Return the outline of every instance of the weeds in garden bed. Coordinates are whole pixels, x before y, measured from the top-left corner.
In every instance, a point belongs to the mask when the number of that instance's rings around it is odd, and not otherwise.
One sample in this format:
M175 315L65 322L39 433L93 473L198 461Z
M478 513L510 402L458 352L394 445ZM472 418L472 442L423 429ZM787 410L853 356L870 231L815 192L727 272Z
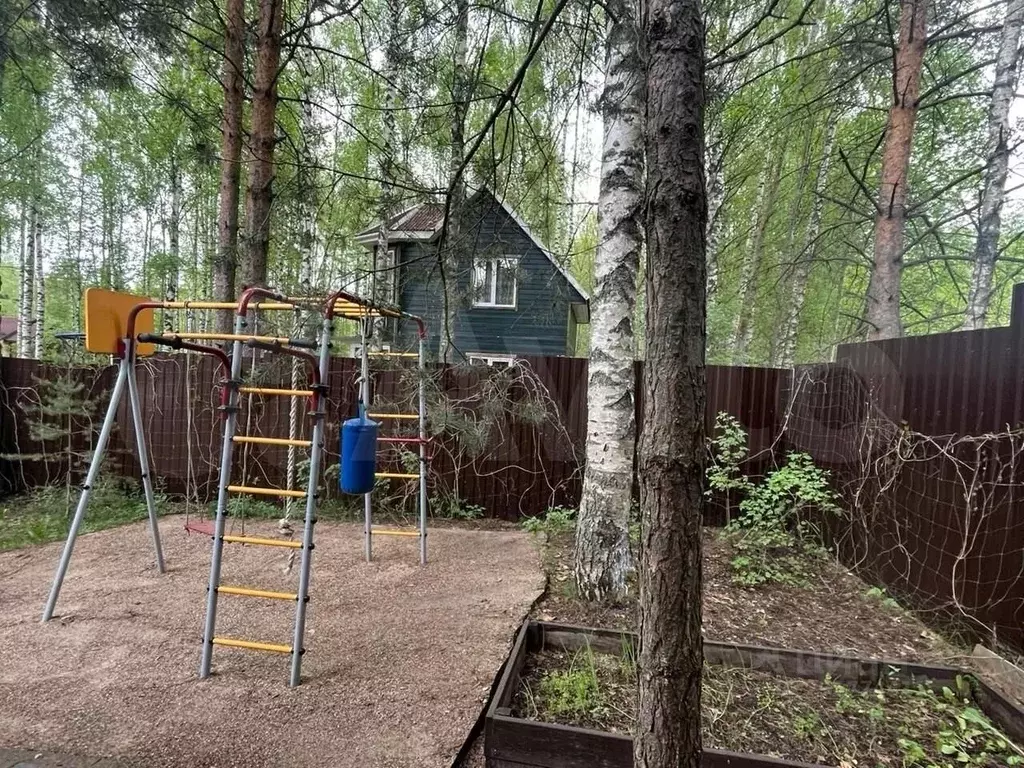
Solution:
M955 690L946 687L937 693L926 687L901 687L894 679L872 689L855 689L834 680L800 680L747 669L705 665L703 691L703 723L705 746L837 766L980 766L1024 766L1024 751L995 727L970 698L969 680L959 679ZM526 718L628 734L635 719L635 665L631 647L618 654L594 653L587 647L574 652L545 650L529 656L513 704L513 715Z

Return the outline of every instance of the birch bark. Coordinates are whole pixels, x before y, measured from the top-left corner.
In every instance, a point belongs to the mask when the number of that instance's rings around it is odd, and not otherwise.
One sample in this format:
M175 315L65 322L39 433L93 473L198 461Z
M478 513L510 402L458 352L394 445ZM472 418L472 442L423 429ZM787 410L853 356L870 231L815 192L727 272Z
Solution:
M986 165L982 191L979 229L975 249L974 267L963 329L971 330L985 327L991 301L993 276L998 255L998 245L1001 228L1001 214L1009 166L1011 129L1009 115L1017 85L1021 31L1024 20L1024 0L1009 0L1000 38L995 77L988 117L988 134Z
M586 599L623 598L633 566L628 534L632 501L632 486L635 443L634 367L635 341L633 324L639 260L642 246L641 217L643 198L642 68L638 48L639 32L632 0L613 0L607 9L609 15L605 54L605 82L601 102L604 135L598 207L599 241L595 264L595 287L591 302L591 342L588 389L587 460L575 539L574 572L579 594Z

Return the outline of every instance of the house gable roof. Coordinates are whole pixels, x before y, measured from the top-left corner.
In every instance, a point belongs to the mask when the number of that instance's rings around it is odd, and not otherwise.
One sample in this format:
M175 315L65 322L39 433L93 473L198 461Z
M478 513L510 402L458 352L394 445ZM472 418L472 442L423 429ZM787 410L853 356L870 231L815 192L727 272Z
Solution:
M440 235L440 230L444 217L444 206L439 203L423 203L409 208L394 216L389 223L388 239L392 242L423 241L431 241ZM578 281L531 230L526 223L512 207L498 194L486 187L481 187L473 193L467 202L473 202L485 193L490 195L556 269L585 301L589 301L589 294ZM367 248L372 248L377 238L379 225L376 224L355 235L355 241Z

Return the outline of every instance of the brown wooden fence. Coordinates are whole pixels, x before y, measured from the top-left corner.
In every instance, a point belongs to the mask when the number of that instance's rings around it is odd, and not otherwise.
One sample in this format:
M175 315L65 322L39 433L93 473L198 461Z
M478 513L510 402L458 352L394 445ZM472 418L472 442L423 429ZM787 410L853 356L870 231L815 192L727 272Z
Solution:
M960 617L975 628L1024 650L1024 324L1024 294L1017 292L1011 327L841 346L835 362L791 370L719 367L708 368L708 430L719 410L735 415L750 433L752 458L746 471L758 475L794 450L805 451L831 471L849 515L829 526L846 562L915 606ZM495 517L513 519L559 505L575 506L580 496L586 425L586 359L526 358L547 407L542 419L509 418L496 421L473 452L443 440L431 466L431 494L449 490ZM3 452L0 480L8 493L80 473L113 380L113 369L67 370L23 360L0 360L0 436ZM207 360L186 364L182 355L148 361L140 377L154 470L166 492L210 499L216 482L219 423L213 391L216 373ZM91 418L75 417L78 433L69 441L33 440L31 404L39 400L37 380L61 377L81 381L94 400ZM338 357L332 364L328 437L329 463L337 462L338 421L354 413L356 362ZM259 401L240 418L245 432L267 435L287 434L288 400ZM282 483L286 450L268 448L245 455L235 466L253 482ZM486 408L481 371L456 371L439 378L448 397L471 408ZM112 474L139 476L127 409L122 407L113 443ZM378 379L378 391L399 408L400 375ZM287 370L265 374L279 383L287 380Z
M468 503L484 507L491 516L507 519L536 514L554 505L576 505L581 491L583 448L585 442L587 360L574 358L535 357L522 360L531 372L532 402L544 401L548 408L542 419L501 418L488 429L485 448L468 453L450 439L442 442L431 463L431 487L453 492ZM3 447L0 481L7 492L64 480L70 467L76 483L83 470L116 373L115 369L63 369L29 360L5 358L0 361L0 437ZM190 360L178 355L146 360L138 373L149 446L160 488L171 495L191 492L201 500L210 500L215 492L220 426L214 386L220 375L209 359ZM781 422L780 394L789 378L787 370L711 367L708 373L709 394L708 429L719 409L735 414L749 426L755 451L750 471L759 472L772 461L771 444L778 435ZM77 419L70 438L45 442L33 439L32 423L39 418L33 407L41 398L39 381L64 378L81 381L92 400L89 419ZM337 461L338 422L354 414L358 362L346 357L332 360L327 437L328 465ZM287 398L260 399L239 417L239 433L287 436L289 419ZM275 485L284 481L287 449L261 446L236 460L236 471L245 473L246 479ZM109 469L114 475L140 478L127 402L120 408L110 450ZM489 394L480 386L487 371L459 369L447 372L440 381L448 399L469 409L486 407L473 398ZM377 394L395 409L412 407L412 390L396 371L376 377ZM287 381L288 372L262 366L264 378L277 384Z

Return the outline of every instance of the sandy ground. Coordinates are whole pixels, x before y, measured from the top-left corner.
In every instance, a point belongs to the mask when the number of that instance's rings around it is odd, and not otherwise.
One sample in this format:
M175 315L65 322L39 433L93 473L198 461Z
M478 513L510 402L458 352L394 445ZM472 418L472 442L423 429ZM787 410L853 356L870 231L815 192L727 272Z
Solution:
M376 542L376 562L362 563L360 525L318 523L302 686L287 688L288 656L218 647L214 658L215 676L202 682L197 677L210 539L182 533L180 519L168 518L161 525L169 573L160 576L154 568L146 526L140 524L80 537L55 619L44 626L38 621L61 545L52 545L0 554L0 745L125 759L144 766L447 766L461 746L478 714L515 631L545 583L537 552L525 533L432 530L429 567L418 567L415 539L382 538ZM280 643L290 642L293 603L223 596L217 634ZM232 545L227 551L223 583L293 591L298 572L283 577L284 550ZM249 533L272 534L272 528L250 525Z

